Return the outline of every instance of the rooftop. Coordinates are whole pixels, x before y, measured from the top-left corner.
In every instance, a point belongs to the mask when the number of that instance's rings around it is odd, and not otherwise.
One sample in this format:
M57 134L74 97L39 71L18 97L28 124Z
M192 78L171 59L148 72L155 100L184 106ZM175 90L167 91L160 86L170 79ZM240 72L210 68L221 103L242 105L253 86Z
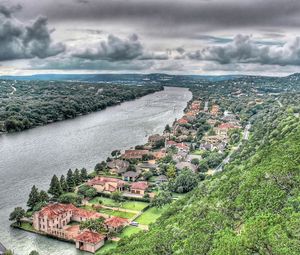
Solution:
M109 218L105 220L105 224L109 227L113 227L117 228L123 226L128 223L128 220L120 217L112 217L110 218Z
M136 182L132 183L131 188L132 189L146 190L148 187L148 182L142 181L138 182Z
M77 236L76 236L75 240L78 241L86 243L90 243L95 244L105 239L105 236L98 233L87 230L86 230L80 234Z

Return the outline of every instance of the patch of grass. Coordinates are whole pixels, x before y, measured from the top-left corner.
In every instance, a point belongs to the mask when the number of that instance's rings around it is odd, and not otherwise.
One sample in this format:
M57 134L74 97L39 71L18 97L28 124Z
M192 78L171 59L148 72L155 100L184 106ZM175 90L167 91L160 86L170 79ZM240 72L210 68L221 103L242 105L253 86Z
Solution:
M129 201L127 200L121 203L122 204L117 203L112 199L104 197L98 196L100 197L96 197L89 201L90 204L94 204L99 205L99 200L101 200L105 206L116 207L120 206L120 208L132 210L136 211L140 211L147 207L149 203L137 201Z
M31 224L27 222L22 222L21 227L23 229L29 231L37 231L33 228L32 224Z
M127 201L123 203L122 204L122 208L131 210L140 211L142 210L150 204L146 202L132 201Z
M136 221L141 224L146 225L148 225L155 222L168 207L169 206L164 206L166 207L160 208L152 207L147 210L140 216L134 221Z
M126 212L120 211L107 209L103 208L102 208L98 210L98 212L106 214L113 216L115 216L125 218L132 218L135 214L136 213Z
M95 254L96 255L101 255L113 249L117 246L117 242L109 241L107 242L106 242L104 246L99 249Z
M125 227L122 231L118 236L118 237L123 238L128 237L141 231L143 231L140 228L132 226L128 226L126 227Z

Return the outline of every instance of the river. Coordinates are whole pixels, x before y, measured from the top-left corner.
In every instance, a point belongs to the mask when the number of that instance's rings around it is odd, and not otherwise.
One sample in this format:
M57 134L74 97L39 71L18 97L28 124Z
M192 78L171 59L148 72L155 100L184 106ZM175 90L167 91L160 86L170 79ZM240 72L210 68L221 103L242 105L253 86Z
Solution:
M53 174L61 175L66 173L69 168L78 168L85 167L89 170L93 168L96 163L107 158L114 149L125 149L146 142L149 135L162 132L166 124L172 124L175 118L179 118L182 114L187 102L191 99L192 95L187 89L166 87L164 91L154 93L133 101L126 102L116 106L110 107L102 111L64 121L59 122L17 133L0 136L0 240L7 248L11 249L18 255L28 255L31 250L36 250L42 255L72 255L85 253L76 250L74 245L15 229L10 228L8 218L10 212L17 206L25 206L31 187L35 184L39 188L47 190Z

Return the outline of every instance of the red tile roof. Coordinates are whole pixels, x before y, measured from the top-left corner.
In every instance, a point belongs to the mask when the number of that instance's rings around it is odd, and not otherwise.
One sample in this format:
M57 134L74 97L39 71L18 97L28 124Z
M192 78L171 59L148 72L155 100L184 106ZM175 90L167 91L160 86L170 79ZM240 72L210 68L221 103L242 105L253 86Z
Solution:
M108 182L113 182L119 184L117 185L122 185L126 183L124 181L117 178L104 177L100 176L101 177L96 177L92 179L87 182L88 185L96 185L98 184L103 185Z
M117 228L125 225L128 221L129 220L119 217L112 217L110 218L109 218L105 220L105 224L109 227L112 227Z
M105 236L98 233L87 230L86 230L80 234L74 238L76 239L74 240L86 243L90 243L95 244L105 239Z
M146 190L148 187L148 183L144 181L139 181L141 182L135 182L131 184L131 189L133 189Z
M78 209L72 204L67 204L53 203L55 204L50 204L42 208L39 212L39 217L44 217L53 218L61 215L68 212L73 212L71 211Z
M182 118L177 121L179 124L187 124L188 122L186 119Z
M101 218L103 215L97 212L85 210L80 208L75 208L77 209L73 210L73 214L74 216L86 218L91 219Z

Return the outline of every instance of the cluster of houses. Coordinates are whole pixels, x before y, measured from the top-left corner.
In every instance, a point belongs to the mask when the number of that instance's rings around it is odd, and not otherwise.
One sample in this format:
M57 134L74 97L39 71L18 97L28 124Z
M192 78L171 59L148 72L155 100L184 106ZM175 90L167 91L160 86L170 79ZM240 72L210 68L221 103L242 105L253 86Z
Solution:
M206 134L203 138L200 147L201 150L210 151L216 151L220 153L223 153L227 147L229 140L229 134L230 130L237 129L241 129L240 123L236 115L228 111L225 111L222 117L219 117L219 109L217 105L213 105L210 113L210 117L207 121L207 123L214 127L213 130L213 134Z
M39 211L34 213L33 218L33 226L35 230L47 235L53 236L60 239L76 242L76 247L77 249L94 253L97 250L104 245L104 243L107 238L106 234L102 234L86 229L81 230L79 224L68 224L74 222L80 223L81 222L92 219L104 218L104 224L107 230L116 232L128 224L128 220L120 217L108 217L108 216L94 211L90 211L80 208L78 208L71 204L51 203L44 207Z
M121 192L124 197L135 197L139 198L147 196L151 199L155 194L149 191L150 183L144 177L144 173L157 171L158 166L157 161L165 157L169 151L173 151L172 158L176 163L175 167L180 171L187 168L196 173L198 167L194 163L193 159L201 160L201 156L191 154L190 151L193 147L193 141L197 133L197 129L193 124L200 112L205 112L208 117L206 122L213 127L213 132L206 133L200 144L200 149L204 150L224 152L229 139L229 130L241 127L236 115L226 111L222 115L218 105L214 104L209 112L208 102L205 102L205 107L201 111L201 101L195 100L189 104L183 117L175 121L170 129L164 131L163 135L153 135L149 137L147 144L138 149L125 150L123 154L116 158L107 161L107 166L110 176L104 175L97 176L87 181L86 185L93 187L99 193L105 193L110 194L117 191ZM70 204L64 204L54 203L46 206L34 214L33 219L33 226L37 231L66 240L73 240L76 244L77 248L85 251L94 252L102 246L107 238L106 234L101 234L85 229L80 231L79 224L68 224L71 222L82 222L90 219L105 218L104 224L108 230L119 230L129 223L127 220L119 217L110 217L97 212L82 209ZM160 175L155 178L159 183L169 181L165 175Z

